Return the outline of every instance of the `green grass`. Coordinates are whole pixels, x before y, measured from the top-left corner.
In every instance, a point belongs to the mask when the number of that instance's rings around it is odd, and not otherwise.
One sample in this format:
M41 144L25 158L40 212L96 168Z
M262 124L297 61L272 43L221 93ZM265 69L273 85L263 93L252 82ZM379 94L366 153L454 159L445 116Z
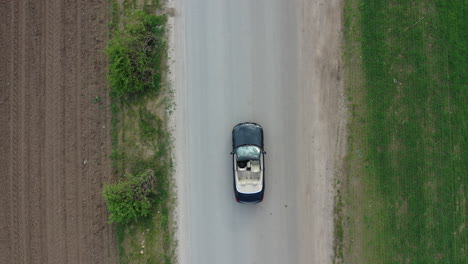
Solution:
M347 175L345 180L344 197L345 208L341 214L345 229L336 248L337 257L353 263L463 263L468 258L467 245L466 216L468 124L468 93L466 68L468 29L465 17L467 6L465 1L389 1L347 0L345 6L345 38L344 59L349 68L359 66L358 69L347 69L346 76L350 115L347 163Z
M136 55L145 57L143 72L150 72L157 75L148 85L144 85L137 91L115 93L116 85L120 91L129 91L125 87L121 89L128 82L120 75L110 75L112 106L112 136L113 146L112 157L115 180L123 179L125 174L137 175L151 169L156 177L156 194L152 202L152 215L124 225L120 224L115 224L120 259L120 263L171 263L175 261L173 233L171 214L173 205L172 182L171 178L173 167L171 156L172 138L168 128L168 117L170 113L168 105L172 104L172 90L168 87L166 78L167 68L167 40L165 24L167 19L160 1L155 0L147 1L126 0L120 3L115 0L110 0L110 8L111 20L109 24L110 32L110 43L119 48L136 48ZM110 59L110 70L116 69L125 74L134 74L133 78L139 78L130 64L115 65L123 60L135 58L126 56L127 52L123 52L121 57L118 53L114 53ZM129 35L122 32L129 29L128 23L134 32L146 34L146 28L156 34L157 45L140 46L138 42L147 38L136 37L129 40ZM149 24L155 22L155 27L144 28L134 21L135 13L138 18L149 19ZM138 47L143 47L158 50L147 50L142 54ZM155 14L156 18L149 17L145 14ZM124 46L129 43L133 45Z

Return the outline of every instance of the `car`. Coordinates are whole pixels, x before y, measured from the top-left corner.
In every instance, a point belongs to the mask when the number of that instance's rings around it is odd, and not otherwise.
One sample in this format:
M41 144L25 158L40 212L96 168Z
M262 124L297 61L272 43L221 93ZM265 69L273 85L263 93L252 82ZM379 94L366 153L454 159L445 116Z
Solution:
M233 176L234 190L236 201L240 203L257 203L262 201L264 197L265 185L265 161L264 157L266 153L264 150L263 137L263 128L258 124L250 122L246 122L235 125L232 131L232 146L233 150L231 154L233 158Z

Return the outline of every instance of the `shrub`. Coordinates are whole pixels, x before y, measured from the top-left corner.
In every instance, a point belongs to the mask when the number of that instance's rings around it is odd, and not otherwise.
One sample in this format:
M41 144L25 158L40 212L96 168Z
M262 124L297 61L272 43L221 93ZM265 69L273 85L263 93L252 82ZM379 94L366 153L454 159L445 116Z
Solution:
M123 28L115 33L114 37L109 41L106 52L109 57L110 68L109 69L109 77L112 95L119 98L134 94L138 94L144 91L158 91L161 85L162 77L162 72L164 67L167 44L164 37L165 27L167 19L165 16L157 16L152 14L148 14L141 10L137 10L128 16L128 21Z
M107 205L110 215L108 220L112 223L125 224L139 219L148 216L151 212L152 207L155 195L156 195L155 188L155 179L153 171L148 171L137 175L127 175L127 179L113 184L106 184L104 187L103 195Z

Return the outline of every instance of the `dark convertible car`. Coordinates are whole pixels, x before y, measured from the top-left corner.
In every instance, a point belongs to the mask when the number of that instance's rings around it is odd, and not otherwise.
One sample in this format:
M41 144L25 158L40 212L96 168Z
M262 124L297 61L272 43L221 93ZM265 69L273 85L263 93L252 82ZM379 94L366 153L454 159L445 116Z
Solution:
M234 189L236 200L241 203L257 203L263 200L264 194L264 156L265 154L263 142L263 130L261 126L255 123L246 122L235 126L232 131L232 138L233 150L231 153L233 156L233 167Z

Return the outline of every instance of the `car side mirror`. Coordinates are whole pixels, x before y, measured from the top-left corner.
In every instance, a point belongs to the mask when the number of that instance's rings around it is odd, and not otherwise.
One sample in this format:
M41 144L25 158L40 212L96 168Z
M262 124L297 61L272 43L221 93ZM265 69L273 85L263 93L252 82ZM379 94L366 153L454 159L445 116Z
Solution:
M262 151L264 152L262 153L266 155L268 153L266 151Z
M230 155L233 155L234 154L233 150L231 153L230 151Z

